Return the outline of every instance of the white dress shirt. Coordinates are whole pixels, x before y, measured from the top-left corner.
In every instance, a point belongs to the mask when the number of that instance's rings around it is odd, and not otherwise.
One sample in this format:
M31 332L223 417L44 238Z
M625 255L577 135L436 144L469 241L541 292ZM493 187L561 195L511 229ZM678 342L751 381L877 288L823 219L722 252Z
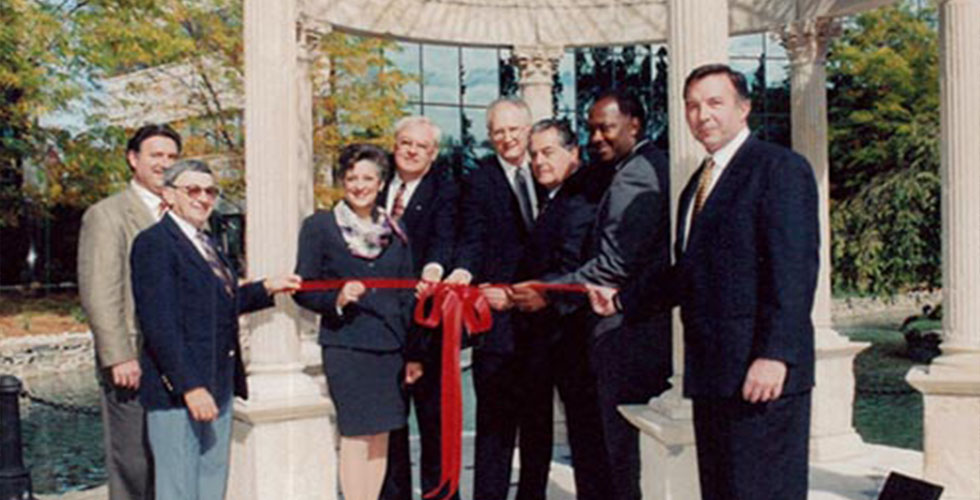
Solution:
M532 220L537 219L538 203L534 180L531 174L529 162L525 161L520 167L508 162L502 157L497 154L497 158L504 171L506 179L517 197L517 186L515 182L515 172L520 168L521 175L523 175L528 188L528 195L532 213L530 214Z
M131 180L130 184L141 200L147 207L149 211L156 221L161 220L165 212L160 210L160 206L164 201L161 197L155 194L138 182Z
M710 199L710 195L719 178L735 154L745 141L749 138L750 134L748 127L744 127L732 140L714 153L704 158L713 158L715 165L706 188L705 203ZM686 248L693 215L694 201L693 196L686 210L684 238L684 247Z

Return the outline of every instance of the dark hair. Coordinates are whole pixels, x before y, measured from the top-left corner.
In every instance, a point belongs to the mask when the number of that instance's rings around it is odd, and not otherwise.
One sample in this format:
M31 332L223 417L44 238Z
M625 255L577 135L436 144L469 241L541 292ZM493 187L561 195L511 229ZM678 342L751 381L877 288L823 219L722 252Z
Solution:
M148 139L156 136L160 136L168 138L174 141L177 147L178 154L181 150L182 146L181 136L167 124L149 124L141 127L130 137L127 143L126 150L127 154L130 152L139 153L142 143Z
M637 119L639 125L637 139L641 139L645 134L646 122L646 111L641 101L632 93L620 90L610 90L602 93L597 97L593 103L593 108L599 103L604 100L613 100L617 105L619 112L624 115Z
M213 172L206 162L196 159L183 159L176 162L165 170L163 176L164 184L168 186L174 186L177 179L184 173L189 171L206 174L214 176Z
M577 146L576 142L576 138L571 129L569 121L565 119L546 118L538 121L532 126L530 134L532 135L549 130L555 130L558 135L561 145L564 149L569 150Z
M685 100L690 86L704 78L712 75L723 74L727 76L735 89L739 98L743 100L751 100L745 76L741 73L732 69L731 67L725 64L707 64L698 67L691 71L685 80L683 95Z
M387 179L389 174L390 166L388 158L388 153L380 147L374 145L361 143L357 143L346 146L341 152L339 160L339 176L342 180L347 171L351 169L358 162L362 160L368 160L372 162L377 166L379 175L381 180Z

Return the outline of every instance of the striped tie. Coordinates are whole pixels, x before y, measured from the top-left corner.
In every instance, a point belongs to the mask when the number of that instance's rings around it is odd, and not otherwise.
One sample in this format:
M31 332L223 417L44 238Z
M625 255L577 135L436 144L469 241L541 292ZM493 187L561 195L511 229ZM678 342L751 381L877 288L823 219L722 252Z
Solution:
M695 201L693 209L693 214L695 218L702 210L708 196L713 172L715 165L713 158L709 157L704 160L703 169L699 181L698 187L696 192Z
M234 281L229 271L219 258L214 247L209 238L203 231L199 231L196 235L204 250L205 257L212 271L217 278L222 281L224 290L229 296L233 296Z

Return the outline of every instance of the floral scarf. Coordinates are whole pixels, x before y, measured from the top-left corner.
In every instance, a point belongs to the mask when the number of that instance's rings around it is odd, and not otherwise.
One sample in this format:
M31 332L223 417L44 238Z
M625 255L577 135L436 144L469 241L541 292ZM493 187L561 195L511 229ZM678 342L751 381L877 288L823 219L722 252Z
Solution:
M333 213L349 251L356 257L371 260L376 259L390 243L393 234L404 240L404 236L401 231L384 210L378 209L373 210L371 221L362 219L355 214L343 199L334 206Z

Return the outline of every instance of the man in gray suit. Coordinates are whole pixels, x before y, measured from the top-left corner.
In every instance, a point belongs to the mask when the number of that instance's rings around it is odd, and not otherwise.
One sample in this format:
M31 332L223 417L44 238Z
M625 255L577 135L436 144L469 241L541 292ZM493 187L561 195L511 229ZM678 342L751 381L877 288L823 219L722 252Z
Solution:
M584 250L584 264L556 281L618 287L640 272L650 269L665 271L670 268L669 235L670 229L668 163L665 155L644 137L645 112L641 103L632 95L620 92L608 92L599 96L590 110L588 121L590 149L595 168L610 180L604 182L598 174L593 182L597 184L608 182L608 186L598 205L595 221ZM611 500L640 500L638 435L636 429L619 414L617 407L623 404L642 404L667 389L671 370L671 317L667 312L641 318L620 314L602 318L593 326L589 347L589 361L595 377L606 454L611 470Z
M137 130L127 143L126 158L132 172L132 179L127 188L91 206L83 216L79 242L77 267L80 297L94 337L96 360L101 391L102 415L110 500L152 499L154 494L150 451L145 431L145 414L137 396L141 372L139 363L137 330L130 276L129 255L132 243L138 233L157 222L164 214L166 206L161 196L163 185L163 173L178 157L181 147L181 136L167 125L146 125Z

